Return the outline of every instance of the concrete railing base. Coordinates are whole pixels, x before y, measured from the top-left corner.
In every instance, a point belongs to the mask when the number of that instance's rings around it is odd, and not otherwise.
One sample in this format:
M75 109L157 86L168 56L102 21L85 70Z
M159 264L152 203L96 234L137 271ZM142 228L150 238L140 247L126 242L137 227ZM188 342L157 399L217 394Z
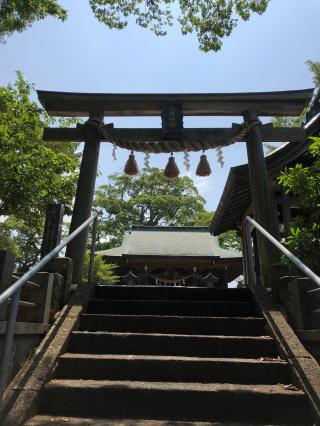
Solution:
M64 307L45 337L35 351L29 361L28 360L7 389L1 404L0 417L0 424L6 426L21 425L26 420L37 412L42 388L50 379L59 356L64 350L68 342L71 333L77 325L79 317L83 310L90 296L94 286L84 284L78 286L71 298L69 304Z

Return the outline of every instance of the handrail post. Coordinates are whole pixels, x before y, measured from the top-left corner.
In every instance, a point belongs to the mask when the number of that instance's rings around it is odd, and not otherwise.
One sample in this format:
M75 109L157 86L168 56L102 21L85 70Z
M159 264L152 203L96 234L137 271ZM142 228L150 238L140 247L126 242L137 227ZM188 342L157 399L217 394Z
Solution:
M18 288L14 294L12 295L9 314L7 321L6 329L2 347L0 362L0 401L2 400L6 385L9 373L9 369L8 367L12 349L12 346L15 329L20 297L21 288Z
M91 249L90 254L89 270L88 277L88 283L93 283L94 279L94 260L95 254L96 240L97 226L98 220L98 216L96 216L93 222L92 237Z
M254 264L254 258L253 253L252 242L251 233L253 228L252 225L245 221L245 234L247 251L248 261L248 283L246 283L250 286L251 285L255 286L256 284L256 280Z

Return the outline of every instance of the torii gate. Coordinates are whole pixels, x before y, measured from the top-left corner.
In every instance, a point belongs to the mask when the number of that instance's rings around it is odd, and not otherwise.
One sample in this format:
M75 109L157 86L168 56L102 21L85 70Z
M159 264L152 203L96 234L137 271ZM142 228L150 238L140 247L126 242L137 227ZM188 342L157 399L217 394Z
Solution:
M148 153L166 153L184 151L197 151L226 146L236 142L246 142L254 217L265 229L274 234L275 228L262 142L278 142L289 141L293 143L305 140L306 134L304 128L275 128L271 125L262 125L258 118L264 116L298 116L309 103L313 94L313 89L291 91L224 94L104 94L77 93L38 91L38 98L50 116L75 117L89 117L87 122L74 128L45 128L44 141L74 141L85 142L74 206L70 232L74 230L90 216L93 201L99 154L100 142L111 142L122 148ZM183 116L241 116L245 119L242 125L233 124L231 128L183 128ZM104 116L162 116L162 128L116 128L111 124L104 124ZM88 229L73 240L67 248L66 255L72 258L74 263L73 282L79 282L85 253ZM271 265L274 260L274 250L264 238L259 236L258 245L263 285L271 286Z

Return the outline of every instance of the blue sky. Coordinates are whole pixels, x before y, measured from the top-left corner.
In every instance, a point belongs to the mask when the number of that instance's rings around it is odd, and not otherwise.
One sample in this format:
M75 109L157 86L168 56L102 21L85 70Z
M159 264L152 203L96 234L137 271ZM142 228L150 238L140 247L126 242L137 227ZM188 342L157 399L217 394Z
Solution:
M69 11L69 20L64 23L50 18L35 24L29 29L19 34L15 34L8 38L6 44L0 46L0 84L4 85L15 79L15 70L21 70L26 78L33 82L38 89L49 90L95 92L236 92L301 89L312 87L312 78L305 64L307 59L320 60L320 27L318 23L320 8L319 0L271 0L267 12L261 16L254 15L248 23L240 22L238 27L225 42L220 53L204 53L199 51L196 37L192 35L183 38L177 25L170 29L166 37L160 38L132 23L123 31L109 30L95 20L86 0L60 1ZM191 153L191 176L195 181L200 192L207 201L207 209L216 209L230 167L246 162L246 152L244 144L239 144L224 149L225 165L223 169L216 163L214 150L207 153L214 173L208 178L195 178L193 173L197 165L200 153ZM116 171L121 171L128 155L127 151L118 150L116 163L111 158L112 147L106 143L102 145L99 166L101 173L96 185L104 184L107 175ZM241 118L230 117L204 118L185 118L185 127L201 127L230 126L232 122L241 122ZM115 118L110 120L118 127L154 127L160 125L160 118ZM164 167L167 161L167 155L151 155L150 165ZM180 170L184 174L183 154L179 153L176 157ZM143 157L137 154L139 165L143 165Z

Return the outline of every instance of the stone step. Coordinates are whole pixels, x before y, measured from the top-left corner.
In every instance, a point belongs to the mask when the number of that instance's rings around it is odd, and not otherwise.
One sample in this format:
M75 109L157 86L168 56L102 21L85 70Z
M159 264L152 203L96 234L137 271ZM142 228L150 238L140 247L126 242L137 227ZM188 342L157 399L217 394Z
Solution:
M41 404L41 413L52 416L97 417L133 419L176 420L184 421L231 422L240 422L269 424L275 422L303 421L308 425L309 413L306 398L302 392L288 389L285 385L251 385L229 384L174 383L122 381L68 380L53 380L45 386Z
M59 358L58 368L55 373L55 378L90 380L126 380L172 382L228 383L255 384L290 384L290 376L287 363L276 359L263 359L258 360L250 359L201 358L135 355L103 355L66 353Z
M243 317L252 316L257 316L257 311L256 304L252 302L209 301L185 301L181 300L177 301L139 300L111 300L93 299L88 303L87 313L104 314L145 315L158 315L191 316L239 316Z
M195 422L173 421L168 422L167 420L161 421L162 420L142 419L121 419L93 418L73 417L69 417L38 415L24 423L25 426L65 426L70 425L79 426L77 425L86 426L248 426L248 423L210 422ZM306 422L298 423L290 421L290 423L281 423L281 426L306 426ZM279 422L275 424L268 423L268 426L280 426ZM251 423L250 426L261 426L261 423Z
M195 287L169 287L147 286L114 286L106 285L104 286L98 286L95 292L96 298L107 299L144 300L199 300L208 301L212 300L217 301L233 301L244 302L253 300L251 292L248 288L236 289L213 288Z
M265 320L262 318L238 317L201 317L171 316L123 315L83 314L80 319L79 330L96 331L130 332L137 333L152 333L179 334L216 335L258 336L266 334L265 327Z
M133 354L186 356L205 357L251 358L270 357L277 357L278 353L274 340L268 336L258 337L220 336L175 335L161 334L116 333L106 332L81 332L77 331L72 333L69 344L68 351L76 353L107 354Z

